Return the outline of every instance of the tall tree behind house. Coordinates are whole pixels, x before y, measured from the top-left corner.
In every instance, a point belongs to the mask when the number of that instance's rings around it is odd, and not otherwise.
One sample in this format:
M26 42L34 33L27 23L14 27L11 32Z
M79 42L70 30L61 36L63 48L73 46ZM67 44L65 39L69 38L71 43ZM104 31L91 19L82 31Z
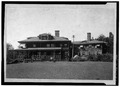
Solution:
M7 58L6 59L7 63L10 62L10 61L13 57L13 55L12 51L9 50L14 50L14 47L9 43L5 44L7 45L7 46L6 50L7 48L6 52L7 56L6 54Z
M113 54L113 44L114 36L111 31L109 34L109 37L104 36L103 34L99 35L99 38L98 36L97 40L102 41L108 42L107 43L107 52Z
M7 43L7 50L13 50L14 49L12 45L9 43Z

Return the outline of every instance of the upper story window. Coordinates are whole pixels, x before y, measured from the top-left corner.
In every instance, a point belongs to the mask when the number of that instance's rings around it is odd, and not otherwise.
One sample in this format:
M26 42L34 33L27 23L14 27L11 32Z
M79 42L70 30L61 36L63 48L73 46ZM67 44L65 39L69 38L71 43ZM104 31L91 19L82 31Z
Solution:
M34 45L33 43L33 47L36 47L35 43Z
M53 44L51 44L51 47L55 47L55 45Z
M60 47L62 47L62 44L60 44Z
M64 44L64 47L67 47L68 45L69 44Z
M47 47L50 47L50 44L47 44Z
M47 36L42 36L42 40L47 40Z

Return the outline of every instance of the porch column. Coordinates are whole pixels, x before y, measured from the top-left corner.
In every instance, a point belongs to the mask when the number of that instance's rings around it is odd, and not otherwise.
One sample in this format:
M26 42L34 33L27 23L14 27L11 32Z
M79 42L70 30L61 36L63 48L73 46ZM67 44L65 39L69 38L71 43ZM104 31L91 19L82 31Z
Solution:
M54 58L55 60L55 49L53 54Z
M101 45L101 54L103 54L103 44L99 44Z
M29 51L27 51L27 59L29 59Z
M38 53L39 57L39 61L41 58L41 52Z
M60 62L61 60L61 49L60 51Z
M13 51L13 59L15 59L15 51Z

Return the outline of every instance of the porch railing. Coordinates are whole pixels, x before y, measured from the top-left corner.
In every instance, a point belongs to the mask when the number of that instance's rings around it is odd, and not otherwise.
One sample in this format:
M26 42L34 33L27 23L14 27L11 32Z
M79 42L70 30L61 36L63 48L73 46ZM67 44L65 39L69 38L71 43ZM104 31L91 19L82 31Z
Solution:
M51 59L51 58L56 60L57 61L61 61L61 55L54 55L56 56L48 55L33 55L31 57L27 57L23 58L24 60L24 62L32 61L30 62L39 61L50 61Z

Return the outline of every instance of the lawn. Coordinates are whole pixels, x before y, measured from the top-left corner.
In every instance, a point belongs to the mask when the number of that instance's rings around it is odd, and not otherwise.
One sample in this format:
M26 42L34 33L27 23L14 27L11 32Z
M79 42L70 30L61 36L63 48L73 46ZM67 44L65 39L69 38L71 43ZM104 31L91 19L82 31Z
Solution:
M88 80L91 79L96 80L94 79L107 80L112 80L113 74L113 63L111 62L54 62L56 63L52 62L35 62L31 63L23 63L13 64L9 64L8 63L6 72L7 78L27 78L27 79L29 78L34 79L32 78L39 79L80 79L80 80L84 79Z

